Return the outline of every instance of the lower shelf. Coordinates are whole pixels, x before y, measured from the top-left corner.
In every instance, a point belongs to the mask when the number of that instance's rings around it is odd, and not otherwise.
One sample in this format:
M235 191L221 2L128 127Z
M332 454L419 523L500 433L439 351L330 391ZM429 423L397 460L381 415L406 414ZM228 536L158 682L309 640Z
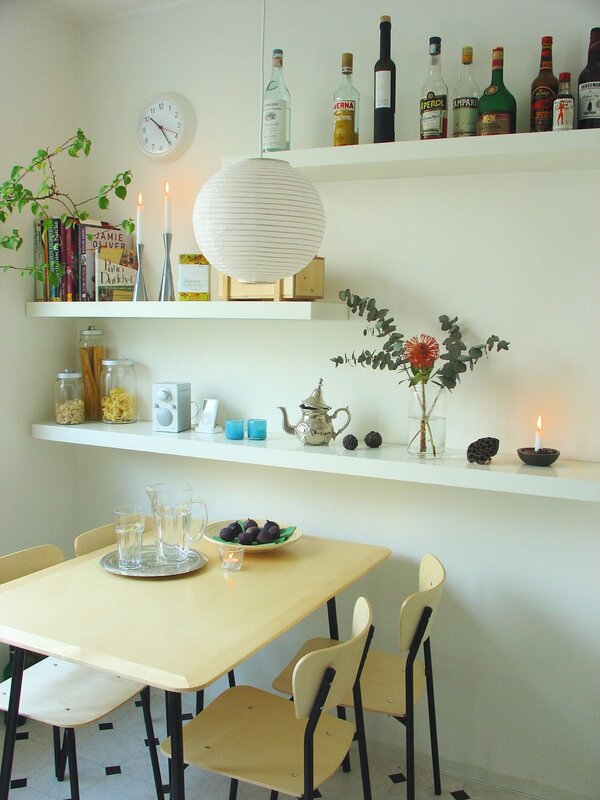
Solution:
M33 437L41 440L179 456L378 479L390 480L592 502L600 502L600 463L560 460L550 467L528 467L521 463L517 455L497 455L490 465L481 466L468 463L462 451L449 452L444 458L422 461L408 456L405 445L384 444L380 449L347 451L339 443L321 447L302 446L294 436L282 434L272 435L265 441L228 441L224 434L204 435L189 431L176 434L153 432L151 422L138 422L130 425L109 425L95 422L72 426L50 423L39 423L32 426Z

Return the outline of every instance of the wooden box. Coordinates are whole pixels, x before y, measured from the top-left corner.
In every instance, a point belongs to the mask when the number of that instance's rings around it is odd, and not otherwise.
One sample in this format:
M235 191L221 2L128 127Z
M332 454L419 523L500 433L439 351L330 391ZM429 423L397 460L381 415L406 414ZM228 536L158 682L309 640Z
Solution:
M252 284L242 283L219 272L218 277L218 295L220 299L231 300L311 300L322 299L324 295L324 259L316 256L304 269L294 275L276 282L267 284Z

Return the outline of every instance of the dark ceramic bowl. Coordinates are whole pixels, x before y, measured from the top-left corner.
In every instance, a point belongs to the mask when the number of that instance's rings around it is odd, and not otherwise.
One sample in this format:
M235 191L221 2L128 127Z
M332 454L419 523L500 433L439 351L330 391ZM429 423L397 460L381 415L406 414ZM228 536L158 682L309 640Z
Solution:
M543 448L539 450L536 450L532 447L528 447L524 448L519 448L517 452L520 458L525 464L533 466L548 466L554 463L558 458L560 454L560 451L550 448Z

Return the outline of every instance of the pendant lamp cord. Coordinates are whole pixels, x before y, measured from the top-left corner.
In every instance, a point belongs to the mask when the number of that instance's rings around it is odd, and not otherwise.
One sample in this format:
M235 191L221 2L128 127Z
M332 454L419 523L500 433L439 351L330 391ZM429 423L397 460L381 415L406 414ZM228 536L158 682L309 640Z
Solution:
M261 40L261 68L260 97L260 130L259 153L259 158L263 157L264 116L263 103L263 91L265 80L264 58L265 46L265 31L266 9L266 0L262 0Z

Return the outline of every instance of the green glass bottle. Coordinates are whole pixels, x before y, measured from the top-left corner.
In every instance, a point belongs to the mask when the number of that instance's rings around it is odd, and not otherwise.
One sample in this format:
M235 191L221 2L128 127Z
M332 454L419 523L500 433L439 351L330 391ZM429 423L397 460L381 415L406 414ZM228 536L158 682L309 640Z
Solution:
M492 55L492 72L491 83L485 90L479 101L477 129L478 135L491 135L516 133L516 100L504 84L503 73L504 51L503 47L494 47Z

